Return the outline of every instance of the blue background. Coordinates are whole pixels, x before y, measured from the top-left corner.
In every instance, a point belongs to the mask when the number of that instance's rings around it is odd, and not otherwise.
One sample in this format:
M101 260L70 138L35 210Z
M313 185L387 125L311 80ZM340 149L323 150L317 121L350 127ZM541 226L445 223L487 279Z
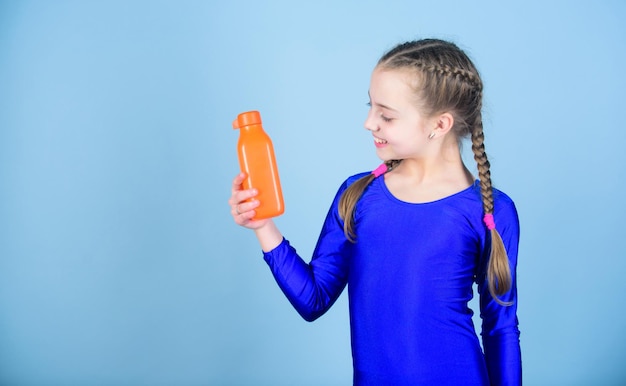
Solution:
M275 285L252 233L233 224L227 203L232 178L238 170L232 121L241 111L259 109L277 152L287 211L275 221L304 257L309 258L331 199L346 176L378 166L370 136L363 128L370 72L379 56L398 42L427 36L454 40L471 55L484 77L486 148L491 160L494 183L517 201L522 227L519 273L519 306L525 385L619 385L626 383L626 346L624 221L626 189L625 127L626 3L619 1L430 2L418 1L273 1L5 1L0 2L0 385L348 385L352 376L346 295L315 324L301 321Z

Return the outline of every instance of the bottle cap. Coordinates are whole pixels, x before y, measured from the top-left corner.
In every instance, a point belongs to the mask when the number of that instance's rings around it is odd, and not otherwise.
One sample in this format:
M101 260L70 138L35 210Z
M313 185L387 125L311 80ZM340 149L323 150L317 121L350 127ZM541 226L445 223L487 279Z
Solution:
M238 117L233 122L233 129L238 129L242 127L253 125L260 125L262 121L261 120L260 113L257 111L250 111L239 114Z

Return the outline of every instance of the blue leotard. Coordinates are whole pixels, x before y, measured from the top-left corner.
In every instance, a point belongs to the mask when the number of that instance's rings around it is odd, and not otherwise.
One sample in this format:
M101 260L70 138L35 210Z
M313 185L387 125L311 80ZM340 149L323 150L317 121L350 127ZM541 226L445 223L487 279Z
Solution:
M417 204L400 201L389 192L382 177L375 179L365 191L357 205L355 215L357 242L352 243L346 239L337 208L340 194L362 174L347 179L340 188L328 213L310 263L304 262L285 238L278 248L263 254L278 284L298 312L308 321L315 320L329 309L347 284L349 300L354 379L355 385L521 385L521 360L517 314L516 268L519 233L519 222L514 202L503 193L494 189L496 226L505 244L511 268L513 287L501 300L514 302L512 306L503 306L495 302L487 288L485 273L490 245L490 233L482 222L483 212L478 182L458 193L430 203ZM467 306L473 295L474 281L480 295L480 313L482 320L482 350L472 322L473 311Z

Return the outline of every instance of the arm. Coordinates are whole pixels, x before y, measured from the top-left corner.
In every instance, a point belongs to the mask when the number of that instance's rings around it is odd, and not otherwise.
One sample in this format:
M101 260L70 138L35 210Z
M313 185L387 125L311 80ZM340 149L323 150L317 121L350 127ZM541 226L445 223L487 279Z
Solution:
M343 232L343 223L339 217L337 207L339 199L347 184L344 184L337 194L329 210L310 263L304 262L287 240L282 240L278 247L268 252L264 252L264 258L271 270L279 286L294 307L305 320L312 321L324 314L335 302L347 284L351 244L346 238Z
M521 385L522 378L521 359L517 313L517 287L516 272L519 237L519 222L514 203L507 198L496 206L497 211L495 215L497 228L503 240L508 256L512 278L512 286L510 291L501 297L502 301L514 303L509 306L500 305L493 299L488 290L486 282L479 283L480 303L482 323L482 339L491 385ZM487 253L485 260L489 257Z
M329 211L311 261L308 265L283 237L272 220L253 221L254 210L260 203L252 198L257 195L253 189L243 191L241 184L246 175L240 174L233 182L233 190L229 202L234 219L237 224L254 230L264 253L264 258L271 270L279 286L297 311L306 321L313 321L326 312L338 298L346 284L349 266L348 261L350 244L343 235L343 224L338 215L337 205L341 194L347 185L343 184Z

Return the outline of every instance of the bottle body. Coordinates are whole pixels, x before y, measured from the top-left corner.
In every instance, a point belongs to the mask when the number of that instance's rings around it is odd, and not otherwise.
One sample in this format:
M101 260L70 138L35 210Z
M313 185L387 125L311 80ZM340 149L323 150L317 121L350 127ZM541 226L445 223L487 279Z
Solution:
M259 116L258 120L246 121L240 118L232 125L239 128L240 132L238 143L238 155L241 171L246 173L247 177L243 184L244 189L254 188L259 192L255 199L259 200L260 204L256 209L255 219L264 219L278 216L284 212L284 204L276 159L271 139L264 130ZM254 113L258 114L258 112L247 112L239 115Z

